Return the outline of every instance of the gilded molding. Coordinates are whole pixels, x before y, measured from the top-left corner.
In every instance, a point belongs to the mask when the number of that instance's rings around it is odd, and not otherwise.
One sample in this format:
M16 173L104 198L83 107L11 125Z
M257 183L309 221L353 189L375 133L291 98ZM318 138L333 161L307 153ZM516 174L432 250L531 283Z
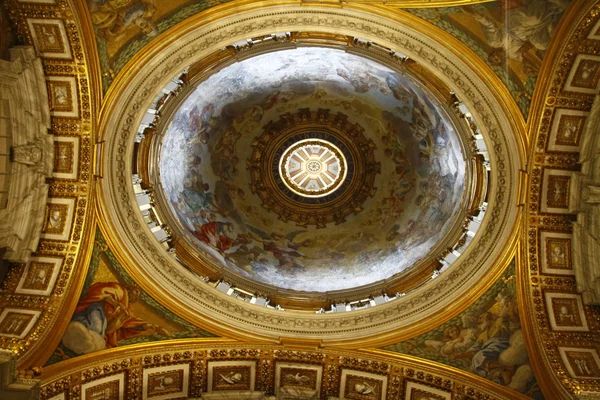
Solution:
M528 134L530 141L528 167L526 216L523 220L520 246L517 258L517 267L520 314L531 316L522 320L533 369L544 394L549 398L571 398L586 393L600 391L599 374L592 376L582 376L591 370L580 372L566 353L574 349L583 355L598 351L599 328L597 324L598 311L583 304L572 322L561 323L562 308L557 314L551 299L556 298L577 303L579 297L571 257L572 223L576 216L570 213L569 198L563 196L560 185L569 184L571 174L580 169L578 140L586 140L579 137L570 143L567 139L574 135L584 135L582 125L576 130L569 130L575 122L583 124L596 94L582 83L573 84L577 72L577 60L583 56L600 63L600 41L594 30L600 22L600 4L596 1L571 2L556 35L556 39L548 51L541 70L543 77L538 81L532 102ZM567 144L556 150L560 140Z
M340 389L340 370L360 371L387 378L388 398L398 398L410 381L446 392L454 399L481 398L498 399L526 399L527 397L475 375L437 363L403 355L393 354L383 351L356 351L276 346L277 345L244 344L224 341L220 339L195 339L159 342L152 344L128 346L100 352L59 363L45 369L41 377L41 399L47 399L65 392L78 393L83 385L92 386L95 381L101 382L108 377L122 374L126 377L125 398L139 398L142 391L143 382L141 378L146 370L161 367L176 368L180 365L189 365L190 397L199 395L207 390L207 371L210 367L210 363L226 361L232 365L252 362L256 372L256 389L272 394L275 386L275 371L278 363L298 363L307 366L320 366L323 371L321 391L324 396L338 396Z
M115 251L125 267L141 286L175 312L200 325L206 324L207 319L217 322L230 336L276 340L282 337L326 338L325 344L353 343L358 346L367 342L397 341L436 325L475 300L475 291L464 294L475 286L486 289L497 275L497 260L505 256L507 244L512 242L519 213L517 202L518 171L522 166L522 127L517 120L510 118L495 91L485 84L485 78L492 73L484 67L473 73L465 72L479 62L467 52L459 56L428 37L422 21L410 28L404 27L389 19L354 9L299 7L295 5L281 5L221 15L220 19L206 21L193 17L141 53L120 73L108 94L102 112L100 134L106 141L101 186L100 205L106 224L102 231L113 231ZM396 301L375 308L345 314L311 315L265 309L230 298L200 282L162 251L150 232L146 231L130 188L132 140L144 110L165 82L188 65L224 46L245 38L267 34L277 31L299 31L333 32L364 38L401 52L417 62L426 64L450 87L472 112L484 132L493 166L489 207L480 233L465 253L448 271L429 283Z
M23 42L35 46L42 60L45 75L49 83L59 83L71 93L70 111L62 112L57 108L51 110L51 132L55 137L55 147L62 143L77 143L77 160L71 159L73 172L69 178L55 175L49 180L48 211L54 203L68 210L72 217L70 225L59 234L42 236L34 257L54 260L53 272L57 275L53 285L45 288L49 295L26 294L18 289L29 266L15 266L5 282L5 291L0 303L4 310L15 309L38 314L36 322L21 335L0 334L0 346L17 354L19 368L42 365L61 339L61 335L75 306L77 296L82 286L91 252L95 227L93 207L95 192L93 183L92 165L96 100L94 96L96 82L91 78L88 66L88 54L81 41L85 31L81 29L77 11L71 1L57 0L55 4L29 3L9 1L6 5L10 17L17 28L17 33ZM53 32L55 42L62 46L61 50L44 50L35 32L31 30L37 24Z

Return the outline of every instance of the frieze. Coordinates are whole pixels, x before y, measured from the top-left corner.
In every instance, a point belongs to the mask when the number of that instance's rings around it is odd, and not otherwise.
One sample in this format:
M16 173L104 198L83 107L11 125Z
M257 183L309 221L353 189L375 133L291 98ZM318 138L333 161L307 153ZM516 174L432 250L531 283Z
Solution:
M367 394L369 387L377 387L379 392L387 392L385 399L397 398L398 394L405 392L407 387L418 387L432 393L447 393L456 399L471 398L508 399L515 398L513 392L498 385L446 367L404 357L381 353L319 349L305 350L289 348L273 345L246 345L236 344L224 345L215 341L202 341L185 340L133 348L122 348L118 350L100 353L82 360L73 359L44 370L41 388L42 400L48 400L63 393L82 393L86 390L104 387L107 382L124 382L120 388L126 398L141 398L152 393L158 394L167 392L178 393L187 392L189 396L198 396L202 393L211 392L207 385L208 368L220 368L216 375L226 386L237 385L242 382L268 394L276 394L276 369L290 372L287 378L295 388L300 380L310 387L321 387L319 399L331 396L338 397L347 386L352 393ZM251 381L244 381L244 374L250 368L256 368ZM342 385L342 380L351 381L352 385ZM322 370L322 374L312 374L308 372Z

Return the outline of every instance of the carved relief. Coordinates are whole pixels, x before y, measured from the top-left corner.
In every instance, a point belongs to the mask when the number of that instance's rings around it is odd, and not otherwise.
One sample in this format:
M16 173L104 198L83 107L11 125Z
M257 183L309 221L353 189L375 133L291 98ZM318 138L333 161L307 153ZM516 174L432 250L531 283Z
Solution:
M350 399L371 400L380 400L385 399L387 381L387 377L377 375L353 370L343 370L342 373L340 385L340 398Z
M72 59L72 55L63 21L59 19L27 19L33 41L36 48L42 58Z
M566 176L552 176L552 175L548 177L548 182L547 199L546 203L548 208L568 208L568 195L569 189L570 177Z
M50 198L47 205L42 230L42 237L50 239L66 241L69 239L75 205L75 199L71 198Z
M600 379L600 359L595 349L559 347L559 352L564 363L570 375L575 378L587 378Z
M226 366L222 367L215 367L213 370L213 384L212 386L213 390L249 390L250 386L250 367L246 366L239 367L235 366Z
M43 228L43 232L47 233L56 234L62 234L64 231L68 209L68 205L64 204L51 204L47 206L46 211L45 223Z
M11 147L11 155L12 161L18 163L26 165L35 165L40 163L44 155L44 151L38 144L32 143Z
M143 372L143 399L161 396L160 399L179 398L188 396L189 378L189 364L182 364L180 365L174 365L151 368L145 368Z
M15 292L23 294L44 295L50 295L53 288L61 266L63 261L63 258L47 257L32 257L20 279L19 283Z
M545 299L548 310L550 323L552 330L559 331L588 331L588 327L580 295L569 294L563 293L545 292Z
M280 383L280 387L288 388L317 389L317 379L318 371L316 370L292 368L281 368L280 372L281 376Z
M177 370L173 371L169 371L164 373L158 373L150 374L148 378L147 393L148 391L148 397L182 391L183 371L181 370Z
M565 90L568 91L593 94L597 93L598 84L600 80L600 57L596 56L579 54L576 58L574 65L571 70L565 84Z
M578 151L580 147L580 139L588 113L583 111L564 109L558 109L555 113L549 139L548 148L549 151Z
M46 78L47 80L49 104L51 115L60 117L77 118L79 117L79 102L77 96L77 82L76 77L61 77L51 76Z
M40 314L40 311L6 308L0 315L0 336L5 336L9 337L22 338L26 336L33 326Z
M65 179L77 179L79 166L79 150L80 142L78 137L64 137L56 136L54 141L55 151L53 177Z
M303 396L309 398L313 397L318 398L320 393L323 367L320 365L314 365L298 364L282 362L277 362L276 366L275 381L276 394L282 397L290 396L295 393Z
M569 213L569 193L572 173L569 171L550 169L545 169L542 190L542 201L541 208L543 212L565 213Z
M125 378L125 374L121 372L121 374L110 376L100 379L91 381L86 383L81 386L82 400L124 400Z
M209 362L208 367L209 371L208 376L208 391L235 390L248 390L253 391L255 382L256 366L256 362L246 361L232 362L226 361L217 361L215 362Z
M541 232L540 236L542 253L541 262L542 270L544 273L564 275L570 275L575 274L572 267L571 246L571 235L569 234L549 232Z

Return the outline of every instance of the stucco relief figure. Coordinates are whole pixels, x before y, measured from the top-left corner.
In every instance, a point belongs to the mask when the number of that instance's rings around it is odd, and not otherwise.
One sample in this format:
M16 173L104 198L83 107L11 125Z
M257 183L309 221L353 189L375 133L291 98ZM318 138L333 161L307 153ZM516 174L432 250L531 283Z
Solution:
M220 374L220 376L227 384L232 385L239 383L243 379L243 375L241 373L237 372L230 372L226 375Z
M596 73L598 66L598 64L594 62L588 62L582 62L580 69L580 74L579 79L582 81L589 81Z
M178 389L178 383L174 377L167 374L154 377L154 386L150 387L152 392L161 392L169 390Z
M358 393L363 395L374 394L376 389L367 382L362 382L360 383L356 383L354 387L354 391Z
M299 373L294 374L288 374L284 377L290 382L292 382L298 385L305 385L310 383L311 382L311 378L305 375L302 375Z
M552 247L552 250L550 254L551 260L551 264L554 265L562 265L566 264L566 257L563 246L557 245Z
M150 324L132 314L130 304L138 300L140 293L140 289L134 286L126 286L116 282L98 282L91 285L84 296L80 299L70 323L62 339L62 344L68 349L78 354L84 354L107 348L116 347L119 341L143 335L157 334L168 337L170 333L160 326Z
M575 135L579 128L577 124L570 120L566 120L561 130L561 136L564 138L570 139L571 137Z
M17 146L11 148L11 157L14 162L16 162L27 165L36 165L41 163L43 155L43 151L41 147L34 143L30 143L25 145Z
M115 40L121 37L128 28L136 26L145 34L149 36L154 36L158 33L158 29L152 20L152 18L156 11L156 7L153 0L88 0L88 6L90 10L93 24L97 29L98 35L109 40Z
M54 94L54 103L57 105L62 105L60 106L68 105L70 102L68 96L67 87L65 86L55 86L53 96Z
M580 375L592 375L592 371L591 370L588 366L587 361L582 359L575 359L574 362Z
M42 38L41 38L44 43L47 47L54 47L58 44L60 43L58 37L56 33L53 29L54 27L46 25L42 25L41 28Z
M558 315L558 322L562 324L566 324L571 325L575 324L575 317L571 311L569 310L567 306L564 305L560 307Z

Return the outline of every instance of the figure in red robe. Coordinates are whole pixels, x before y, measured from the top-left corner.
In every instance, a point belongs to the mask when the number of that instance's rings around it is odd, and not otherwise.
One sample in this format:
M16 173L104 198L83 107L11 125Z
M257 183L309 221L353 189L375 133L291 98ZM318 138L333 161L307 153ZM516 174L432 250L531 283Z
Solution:
M194 236L199 240L217 250L220 254L224 255L225 251L232 247L234 241L231 237L233 233L233 225L227 221L226 223L211 221L200 226L200 229L194 232Z
M72 321L81 323L89 330L93 331L104 337L107 348L116 347L119 341L139 336L158 333L164 336L170 336L168 332L162 328L148 323L132 314L130 304L138 300L140 292L139 288L132 286L126 287L118 282L98 282L91 285L83 298L81 298L75 310Z

